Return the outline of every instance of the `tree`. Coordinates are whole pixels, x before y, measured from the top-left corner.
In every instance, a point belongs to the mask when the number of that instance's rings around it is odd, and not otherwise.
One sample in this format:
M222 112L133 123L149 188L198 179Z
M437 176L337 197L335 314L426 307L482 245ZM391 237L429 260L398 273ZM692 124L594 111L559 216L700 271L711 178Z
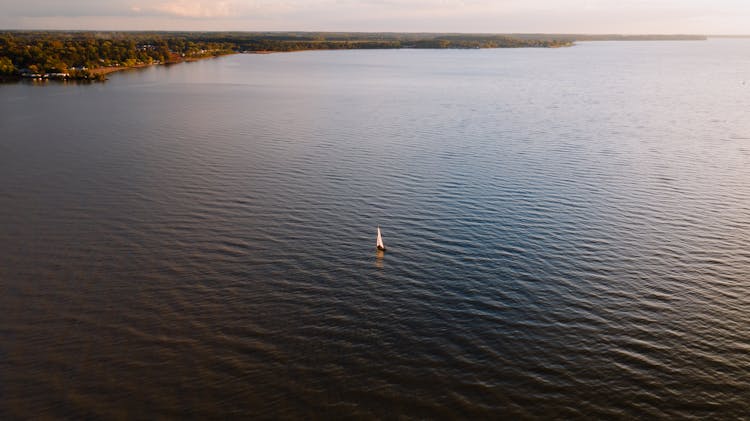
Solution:
M15 67L12 61L7 57L4 57L0 58L0 75L11 75L15 73Z

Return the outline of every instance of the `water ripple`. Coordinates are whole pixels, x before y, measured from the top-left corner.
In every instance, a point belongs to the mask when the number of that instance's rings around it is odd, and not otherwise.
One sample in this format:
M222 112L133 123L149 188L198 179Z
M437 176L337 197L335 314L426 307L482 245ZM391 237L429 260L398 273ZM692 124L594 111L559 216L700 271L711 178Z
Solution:
M750 99L731 82L745 62L746 41L712 40L705 43L587 43L561 50L363 51L240 56L116 75L105 85L49 86L7 85L0 106L0 288L0 415L4 418L239 418L250 414L263 418L743 418L750 410L749 350L750 198L746 113ZM378 255L373 244L375 226L381 225L389 251ZM48 119L35 125L23 115L31 108Z

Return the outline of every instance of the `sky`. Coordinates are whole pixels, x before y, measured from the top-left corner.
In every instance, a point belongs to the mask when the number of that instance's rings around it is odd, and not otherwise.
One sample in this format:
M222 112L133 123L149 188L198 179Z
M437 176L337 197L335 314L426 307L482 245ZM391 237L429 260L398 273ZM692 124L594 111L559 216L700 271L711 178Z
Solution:
M750 34L750 0L213 0L0 0L0 29L159 30L264 31L332 31L390 32L541 33L695 34Z

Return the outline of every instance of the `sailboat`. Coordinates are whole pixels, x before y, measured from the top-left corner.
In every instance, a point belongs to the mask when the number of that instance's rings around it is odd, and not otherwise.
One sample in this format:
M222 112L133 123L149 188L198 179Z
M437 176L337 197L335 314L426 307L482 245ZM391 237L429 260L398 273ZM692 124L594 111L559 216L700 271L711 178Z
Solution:
M376 243L377 249L381 251L385 251L385 247L383 242L382 239L381 231L379 226L378 225L377 232L377 238Z

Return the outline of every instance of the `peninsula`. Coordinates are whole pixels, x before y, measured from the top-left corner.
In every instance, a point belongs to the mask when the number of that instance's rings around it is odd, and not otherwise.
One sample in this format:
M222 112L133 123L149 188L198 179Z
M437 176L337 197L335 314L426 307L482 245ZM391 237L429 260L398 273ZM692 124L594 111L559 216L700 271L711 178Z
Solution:
M550 48L572 46L576 40L686 40L705 39L705 37L688 35L654 36L536 34L445 34L423 33L359 33L319 32L104 32L82 31L7 31L0 33L0 78L105 80L106 74L115 71L158 64L175 63L237 53L258 53L312 50L427 48L438 49L517 48L521 47Z

